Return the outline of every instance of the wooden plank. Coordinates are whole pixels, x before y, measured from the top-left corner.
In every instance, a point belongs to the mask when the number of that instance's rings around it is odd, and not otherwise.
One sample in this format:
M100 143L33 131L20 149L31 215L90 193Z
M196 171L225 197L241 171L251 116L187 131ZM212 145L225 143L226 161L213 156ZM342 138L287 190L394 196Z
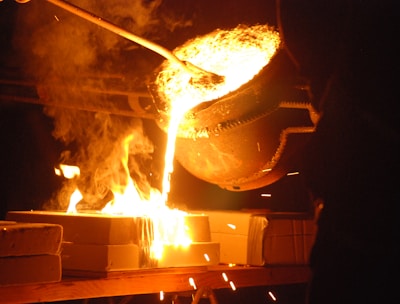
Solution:
M161 291L170 293L190 291L204 287L215 289L231 288L231 280L236 288L244 287L278 285L293 284L306 282L309 277L309 270L307 266L285 266L253 267L237 266L231 267L223 265L216 266L160 269L151 269L120 273L115 274L106 278L76 278L68 277L59 282L55 283L20 285L0 286L0 303L32 303L94 298L130 295L158 293ZM190 282L194 282L195 286Z

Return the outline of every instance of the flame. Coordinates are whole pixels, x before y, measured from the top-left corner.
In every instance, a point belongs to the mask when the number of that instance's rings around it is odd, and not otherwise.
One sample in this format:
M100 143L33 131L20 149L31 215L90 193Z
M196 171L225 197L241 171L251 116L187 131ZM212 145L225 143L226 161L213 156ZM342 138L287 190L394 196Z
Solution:
M167 200L169 189L169 179L163 183L163 191L161 194L157 189L153 189L148 199L143 199L129 173L128 161L129 151L129 145L133 140L133 136L131 135L126 137L123 143L124 153L121 160L125 172L126 180L120 184L114 184L111 190L115 198L102 209L102 213L111 214L119 214L146 217L151 217L153 238L151 246L150 257L157 260L162 259L164 245L171 245L186 247L190 245L191 240L185 227L185 218L186 212L174 209L167 208ZM173 164L174 153L170 151L165 153L165 164ZM165 165L164 171L169 176L173 169L172 166ZM168 139L175 136L169 134Z
M80 168L76 166L68 165L64 164L60 164L59 168L55 168L55 174L59 176L61 176L61 175L68 179L73 179L74 177L78 177L80 174Z
M73 213L77 212L76 207L76 206L83 197L81 193L78 189L75 189L70 198L69 207L68 205L67 213Z
M123 215L141 216L145 214L145 212L142 208L146 204L141 204L142 199L139 193L135 184L130 175L128 164L129 156L129 148L130 142L134 139L133 135L129 135L122 141L122 148L121 163L123 170L123 174L119 174L118 179L117 177L118 183L115 180L111 186L111 190L113 194L114 198L102 209L102 213L111 214L125 214ZM120 180L124 178L125 176L125 180Z
M146 235L146 239L150 234L153 239L150 248L150 258L158 260L162 259L164 245L172 245L186 247L190 245L191 239L186 228L185 220L186 212L180 210L168 208L166 202L169 187L165 187L163 194L158 189L152 189L149 198L144 199L130 175L128 166L129 154L129 145L134 140L133 135L128 135L121 144L122 148L121 163L123 170L123 174L119 174L118 178L118 182L114 182L111 186L111 190L113 194L113 198L100 212L104 214L117 215L126 215L134 217L150 217L152 228L146 227L142 228L152 231L143 231L143 235ZM69 179L80 175L75 173L79 172L79 168L75 166L60 165L60 169L55 169L56 174L62 174ZM67 213L77 212L76 205L83 198L81 193L77 187L70 197ZM173 153L166 153L166 163L168 163L168 157L173 158Z
M55 174L59 176L63 176L68 179L74 179L75 177L79 177L80 173L80 168L76 166L63 164L59 164L59 168L54 168L55 172ZM77 212L76 207L76 206L83 197L80 191L76 188L71 195L67 211L67 213L72 213Z

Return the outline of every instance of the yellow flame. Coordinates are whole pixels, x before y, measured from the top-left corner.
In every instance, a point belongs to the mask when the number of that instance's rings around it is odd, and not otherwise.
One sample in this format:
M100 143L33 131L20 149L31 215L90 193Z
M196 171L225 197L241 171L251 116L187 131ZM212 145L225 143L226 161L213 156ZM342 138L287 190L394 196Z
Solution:
M69 205L67 211L67 213L77 213L76 206L83 197L81 193L78 189L75 189L75 190L72 194L70 198Z
M119 184L115 184L111 189L114 195L114 199L103 208L102 213L113 214L119 214L150 217L153 226L152 233L153 231L150 256L158 260L162 259L164 249L164 245L173 245L186 247L192 242L186 230L184 220L187 213L183 211L168 208L166 204L169 190L169 180L164 185L164 190L162 194L156 189L153 188L149 198L145 199L141 196L135 183L129 173L128 161L129 157L129 144L134 140L133 136L128 136L123 143L123 154L121 159L126 178L126 180ZM166 164L173 162L168 159L173 159L174 155L171 151L165 155ZM172 167L168 167L172 171ZM166 173L168 169L164 169Z
M63 164L59 164L59 168L54 168L55 172L55 174L59 176L63 176L68 179L72 179L80 176L80 168L76 166ZM67 213L73 213L77 212L76 207L76 206L83 197L80 191L76 188L72 194L71 194L67 211Z
M164 245L171 245L183 247L187 247L193 242L188 234L185 223L185 216L187 213L183 211L175 209L169 209L168 207L164 207L153 211L150 216L153 222L153 228L154 238L151 247L151 257L158 260L161 260L163 255Z
M113 194L113 199L100 211L105 214L126 215L140 217L150 217L152 226L153 237L150 256L158 260L162 258L164 245L173 245L186 247L190 245L191 240L185 225L185 217L187 213L183 211L167 208L166 201L157 189L152 189L148 199L143 199L134 181L130 176L128 164L129 156L129 145L134 140L133 135L129 135L122 141L122 147L121 164L124 172L118 176L118 182L113 183L111 187ZM82 199L82 195L77 188L71 196L67 212L77 212L76 208L76 204ZM66 177L72 177L79 171L79 167L73 166L60 165L61 170ZM173 158L173 153L168 156Z
M80 175L80 168L76 166L63 164L60 164L59 167L61 168L54 168L55 172L56 175L61 176L61 175L68 179L71 179Z

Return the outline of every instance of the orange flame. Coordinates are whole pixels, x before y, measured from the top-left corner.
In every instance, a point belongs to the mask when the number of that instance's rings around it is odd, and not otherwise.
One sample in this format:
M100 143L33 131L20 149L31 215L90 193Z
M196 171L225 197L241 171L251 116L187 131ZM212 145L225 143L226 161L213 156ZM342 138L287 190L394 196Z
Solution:
M72 179L76 177L79 177L80 173L80 168L76 166L68 165L64 164L60 164L59 168L54 168L55 172L55 174L59 176L63 176L68 179ZM73 193L71 194L69 203L67 211L67 213L72 213L77 212L76 207L76 206L83 197L81 193L78 189L75 189Z

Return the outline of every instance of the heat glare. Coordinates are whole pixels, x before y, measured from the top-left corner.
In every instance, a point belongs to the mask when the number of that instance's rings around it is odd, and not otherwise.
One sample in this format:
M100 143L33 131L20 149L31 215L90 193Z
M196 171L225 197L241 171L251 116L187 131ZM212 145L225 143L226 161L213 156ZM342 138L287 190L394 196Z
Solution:
M203 102L217 99L235 90L252 79L267 65L280 46L281 40L278 32L272 27L268 25L258 25L250 26L240 25L230 30L216 30L207 35L195 38L191 40L174 50L174 54L182 60L189 62L203 69L224 77L225 81L217 84L206 85L190 81L191 75L186 72L173 62L165 61L155 81L157 92L167 105L167 110L172 112L177 108L186 111Z
M173 163L176 139L184 116L188 111L201 103L219 98L237 89L255 77L269 62L280 46L281 42L279 34L275 29L268 25L258 25L250 26L240 25L230 30L216 30L207 35L190 40L173 51L176 56L182 60L195 65L203 69L224 77L225 81L221 83L205 85L205 83L191 82L191 75L178 64L168 60L163 63L162 68L156 77L155 84L159 96L167 104L166 109L168 116L168 138L165 159L165 165L163 183L163 201L167 201L170 188L170 180L173 169Z
M189 62L205 70L223 76L226 80L222 83L205 85L189 81L192 75L175 63L168 61L164 62L155 82L159 95L166 101L168 117L168 135L164 162L164 170L161 190L153 189L149 196L142 195L130 175L128 166L129 146L135 139L130 135L121 143L122 147L121 164L124 170L123 174L118 179L119 183L112 184L113 199L103 208L102 213L113 215L125 215L150 218L153 224L151 254L154 259L161 259L164 245L189 246L192 241L187 233L183 218L188 214L184 211L168 208L168 199L171 177L174 170L173 165L176 138L183 118L188 111L202 102L216 99L233 91L253 78L270 60L280 45L279 33L267 25L245 26L241 25L231 30L217 30L205 36L195 38L174 50L174 54L182 60ZM68 178L78 178L79 174L69 173L79 170L75 167L63 166L59 173ZM77 212L75 206L82 197L77 188L71 198L68 212Z

